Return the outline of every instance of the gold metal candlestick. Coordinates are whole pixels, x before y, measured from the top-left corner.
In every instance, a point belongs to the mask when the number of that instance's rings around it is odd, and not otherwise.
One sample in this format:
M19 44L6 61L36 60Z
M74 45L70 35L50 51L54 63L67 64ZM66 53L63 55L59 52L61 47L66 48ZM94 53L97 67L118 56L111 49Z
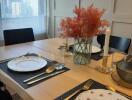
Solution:
M108 62L109 56L104 56L102 60L101 66L98 67L97 70L103 73L106 73L107 74L111 72L112 71L111 66L112 65L108 66Z
M109 56L104 56L102 62L102 67L107 67L108 57Z

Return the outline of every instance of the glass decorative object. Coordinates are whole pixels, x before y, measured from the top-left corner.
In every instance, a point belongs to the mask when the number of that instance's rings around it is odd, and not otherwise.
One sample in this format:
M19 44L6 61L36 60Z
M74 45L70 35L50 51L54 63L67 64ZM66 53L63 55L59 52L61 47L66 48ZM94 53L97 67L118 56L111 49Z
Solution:
M80 65L89 64L90 63L91 57L92 43L92 38L78 38L76 39L75 40L74 47L74 51L73 60L75 64L82 64Z

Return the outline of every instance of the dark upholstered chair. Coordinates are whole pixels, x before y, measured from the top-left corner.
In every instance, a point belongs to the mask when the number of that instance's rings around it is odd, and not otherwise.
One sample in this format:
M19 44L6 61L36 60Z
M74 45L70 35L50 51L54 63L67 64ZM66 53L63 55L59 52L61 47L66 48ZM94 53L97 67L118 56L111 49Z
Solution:
M35 40L33 32L33 29L31 28L23 28L19 29L15 29L7 30L2 31L4 32L4 37L5 45L11 45L21 43L30 42Z
M110 36L110 40L109 47L112 48L113 48L125 53L128 53L128 50L131 43L131 39L127 38L119 37L110 35L112 36ZM105 35L103 33L101 36L100 34L97 38L97 42L100 44L101 48L103 48L105 39Z
M7 89L6 88L4 84L0 81L0 100L13 100L11 95Z

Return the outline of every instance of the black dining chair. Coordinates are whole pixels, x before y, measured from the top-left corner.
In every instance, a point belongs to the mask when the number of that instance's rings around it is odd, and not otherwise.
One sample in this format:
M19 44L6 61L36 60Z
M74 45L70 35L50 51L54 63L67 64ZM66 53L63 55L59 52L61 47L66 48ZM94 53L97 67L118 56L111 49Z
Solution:
M127 38L119 37L110 35L112 36L110 36L110 40L109 47L112 48L113 48L125 53L128 53L129 48L131 43L131 39ZM99 35L97 37L97 41L100 45L102 49L103 48L105 40L105 35L103 34Z
M32 28L22 28L20 29L15 29L5 30L3 31L4 35L5 46L6 45L10 45L22 43L34 41L35 40L33 30Z
M13 100L12 96L11 95L8 90L7 90L5 85L3 85L5 84L0 81L0 100Z

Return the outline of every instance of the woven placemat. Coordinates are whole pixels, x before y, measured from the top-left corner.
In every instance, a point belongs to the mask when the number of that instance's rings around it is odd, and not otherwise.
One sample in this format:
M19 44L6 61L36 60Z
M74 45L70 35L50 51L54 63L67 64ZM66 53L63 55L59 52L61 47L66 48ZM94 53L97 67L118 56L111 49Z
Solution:
M130 83L125 82L125 81L120 78L116 71L114 71L111 75L112 79L119 85L127 88L132 89L132 84Z

